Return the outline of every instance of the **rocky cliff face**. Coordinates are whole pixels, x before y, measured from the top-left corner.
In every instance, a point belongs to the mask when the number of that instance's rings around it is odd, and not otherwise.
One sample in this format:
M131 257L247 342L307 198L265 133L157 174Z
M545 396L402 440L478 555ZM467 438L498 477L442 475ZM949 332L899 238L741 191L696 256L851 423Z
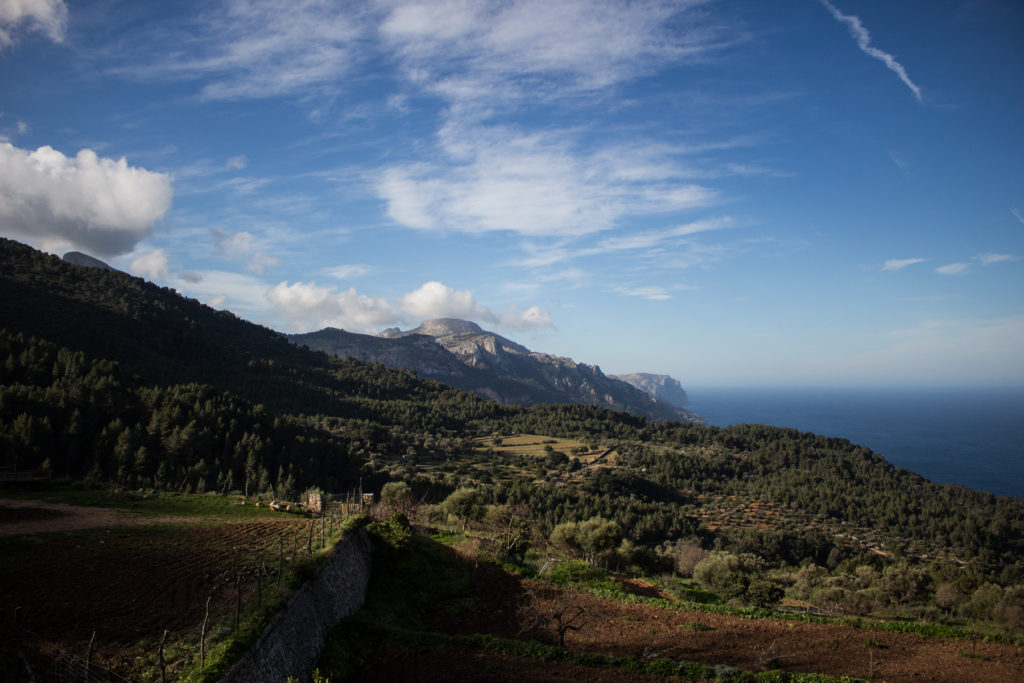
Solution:
M659 400L665 401L680 408L688 404L688 396L679 381L667 375L662 375L646 373L634 373L626 375L612 375L611 377L625 382L644 391Z
M352 333L334 328L326 328L320 331L304 334L286 335L293 343L343 358L349 357L364 361L380 363L389 367L414 371L422 377L435 379L458 386L467 378L467 367L432 338L421 335L382 337Z
M571 359L531 351L525 347L467 321L454 319L439 319L425 322L415 329L407 331L392 328L384 331L379 338L354 334L330 328L306 335L288 335L293 342L343 357L348 356L409 370L505 404L528 405L536 403L585 403L620 410L658 420L701 421L698 416L622 381L606 376L597 366L577 363Z

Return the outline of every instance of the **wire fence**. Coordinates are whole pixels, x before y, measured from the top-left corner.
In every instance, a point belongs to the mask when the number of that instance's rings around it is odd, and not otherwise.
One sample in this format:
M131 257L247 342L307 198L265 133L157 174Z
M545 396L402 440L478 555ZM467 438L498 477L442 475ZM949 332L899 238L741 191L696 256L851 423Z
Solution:
M60 683L130 683L130 679L123 677L93 658L92 651L95 635L86 654L75 653L51 643L44 638L26 629L20 629L16 638L20 670L7 673L14 676L14 681L40 681Z
M213 587L210 598L218 591L232 591L235 599L224 600L211 612L208 598L202 628L190 637L179 632L175 637L179 646L172 661L164 661L164 644L167 634L160 640L158 680L170 680L166 671L176 671L202 662L211 628L207 630L207 622L222 625L221 631L237 630L244 612L263 603L265 595L281 587L281 580L293 564L336 542L345 517L367 508L356 496L349 496L345 502L325 502L318 515L294 531L282 533L259 549L252 563L246 563L226 572L220 577L223 587ZM14 677L10 681L70 683L119 683L131 681L94 657L97 633L93 635L85 652L73 652L27 629L21 621L21 609L15 608L15 636L5 649L16 654L16 665L0 672L0 678Z

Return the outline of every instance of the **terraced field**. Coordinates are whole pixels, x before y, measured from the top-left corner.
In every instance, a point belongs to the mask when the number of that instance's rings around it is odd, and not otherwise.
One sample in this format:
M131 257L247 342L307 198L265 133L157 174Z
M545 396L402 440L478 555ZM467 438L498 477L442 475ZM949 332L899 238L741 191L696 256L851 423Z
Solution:
M150 659L164 629L169 630L169 641L195 639L210 597L210 624L230 622L240 593L243 605L251 605L260 588L268 595L275 586L279 563L287 564L307 547L311 519L241 504L240 500L183 496L176 500L111 501L116 508L7 500L0 501L0 602L11 608L20 607L21 637L42 657L59 650L84 655L95 632L94 660L125 676L136 672L141 660ZM0 642L11 642L15 636L13 614L4 614L0 626ZM313 537L319 542L319 525Z

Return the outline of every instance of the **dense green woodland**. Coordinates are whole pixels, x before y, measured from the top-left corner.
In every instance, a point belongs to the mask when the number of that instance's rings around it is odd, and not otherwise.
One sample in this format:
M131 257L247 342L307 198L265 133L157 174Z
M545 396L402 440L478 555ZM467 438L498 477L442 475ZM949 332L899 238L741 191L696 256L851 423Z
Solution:
M22 469L49 467L58 477L87 478L120 486L195 491L233 491L292 498L311 485L338 492L359 486L378 491L388 480L404 479L419 496L438 503L461 486L477 486L485 504L524 504L546 535L562 524L601 518L615 522L625 538L643 553L684 539L772 563L837 563L860 551L836 538L837 529L869 529L897 553L920 549L973 565L978 576L1010 585L1024 579L1024 501L930 482L846 441L756 424L725 428L659 422L581 405L503 406L384 366L337 359L289 344L280 334L125 274L70 265L10 240L1 240L0 253L0 465ZM470 474L469 464L497 466L502 455L480 450L474 437L519 433L547 434L617 447L618 467L571 479L572 459L564 458L534 476L499 479ZM695 513L697 496L740 496L777 505L802 524L787 529L708 528Z

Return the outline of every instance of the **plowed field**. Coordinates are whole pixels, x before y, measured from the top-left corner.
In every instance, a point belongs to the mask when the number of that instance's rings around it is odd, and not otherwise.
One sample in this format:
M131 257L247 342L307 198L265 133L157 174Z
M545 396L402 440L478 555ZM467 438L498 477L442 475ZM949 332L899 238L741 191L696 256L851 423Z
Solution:
M235 579L240 573L243 599L256 592L256 571L261 557L271 574L276 570L281 547L289 558L297 545L304 549L309 521L290 516L249 521L232 521L202 525L177 518L133 518L112 510L59 505L46 514L43 508L25 508L9 513L0 525L11 533L13 525L23 525L22 533L4 534L0 556L0 601L6 607L0 623L0 641L9 642L13 635L13 607L21 607L21 624L28 637L81 655L95 631L97 662L110 663L115 670L125 671L121 657L140 642L157 642L165 628L173 634L197 628L204 616L207 596L211 596L211 619L231 615L236 600ZM264 589L271 589L273 578L263 578ZM68 521L76 520L72 530L64 530Z

